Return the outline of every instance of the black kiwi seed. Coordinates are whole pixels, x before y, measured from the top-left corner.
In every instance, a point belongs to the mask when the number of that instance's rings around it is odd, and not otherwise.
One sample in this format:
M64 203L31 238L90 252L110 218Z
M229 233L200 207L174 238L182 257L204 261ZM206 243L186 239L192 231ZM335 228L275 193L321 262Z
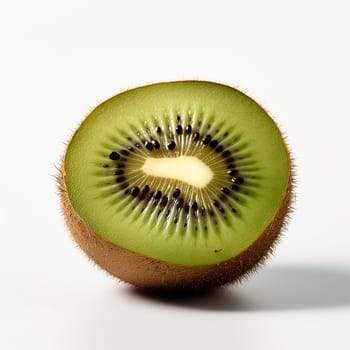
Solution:
M156 132L159 134L163 131L161 129L158 125L156 128Z
M134 148L130 146L128 146L127 149L132 152L135 152Z
M232 182L236 184L243 184L244 182L244 178L240 177L234 177L233 179L232 177Z
M155 149L159 149L160 147L160 145L158 141L156 140L152 140L152 145L153 145Z
M145 143L145 147L150 151L154 150L153 149L153 144L151 142L147 141Z
M147 185L145 185L142 190L142 194L146 195L150 190L150 187Z
M215 148L218 144L218 141L216 140L212 140L209 145L211 148Z
M202 217L203 215L204 217L206 210L204 206L201 207L201 211Z
M228 194L230 193L230 190L226 187L222 187L221 190L223 193Z
M238 174L238 170L236 169L231 169L227 171L227 174L231 176L237 175Z
M196 132L193 137L193 141L196 142L199 140L200 136L201 135L197 132Z
M104 164L103 167L104 168L109 168L109 165L108 164Z
M213 200L213 203L215 207L220 207L220 205L218 201L217 200Z
M114 175L123 175L124 173L124 171L122 170L118 170L114 172Z
M116 152L112 152L109 154L109 158L112 160L118 160L120 159L120 155Z
M219 153L223 150L223 146L221 145L220 145L216 148L216 152Z
M136 148L140 149L142 147L141 144L137 143L135 145Z
M161 191L157 191L154 196L154 199L157 201L159 201L160 197L161 199L162 193Z
M179 198L176 205L178 210L179 209L182 208L184 201L181 197L180 200Z
M180 133L181 135L183 130L181 125L177 125L176 129L176 133L180 135Z
M187 125L186 130L186 134L190 134L192 130L192 129L191 125Z
M198 209L198 205L196 201L194 201L191 206L194 211L197 211Z
M140 190L139 187L135 186L137 187L133 187L131 190L131 194L134 198L135 197L139 194Z
M226 158L226 162L229 163L233 163L234 162L234 158L232 157L228 157L230 158Z
M121 163L117 163L119 164L116 164L116 168L125 168L125 164Z
M120 184L120 189L124 189L128 187L130 185L126 182Z
M227 150L223 152L222 155L222 156L226 158L227 157L231 155L231 152Z
M164 207L167 205L168 201L168 197L164 196L161 201L160 204L163 208Z
M169 146L167 146L169 150L174 150L176 146L176 143L173 141L172 141L167 145Z
M206 145L210 143L211 139L211 136L210 135L206 135L202 140L202 144Z
M177 122L180 122L181 120L181 118L178 114L177 116Z
M179 188L176 188L173 193L172 195L174 199L175 197L175 199L179 197L181 192Z
M120 153L125 156L128 156L129 154L130 153L126 150L121 150Z
M188 214L189 212L190 206L187 204L184 209L185 209L185 213Z
M119 183L123 182L127 179L123 176L118 177L116 178L116 182Z

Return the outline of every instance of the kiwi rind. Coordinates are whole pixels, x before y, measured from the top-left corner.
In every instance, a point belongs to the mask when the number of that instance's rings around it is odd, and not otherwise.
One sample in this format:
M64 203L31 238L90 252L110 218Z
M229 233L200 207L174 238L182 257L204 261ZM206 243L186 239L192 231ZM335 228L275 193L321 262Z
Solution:
M280 206L262 234L243 251L234 257L218 263L208 265L194 266L182 265L155 259L119 246L104 239L93 231L75 211L69 198L65 181L64 155L63 156L58 176L59 190L62 208L66 223L74 239L87 256L99 266L110 274L126 282L140 287L154 289L200 289L219 286L228 283L240 281L261 266L271 254L278 241L291 208L293 181L292 163L289 151L286 145L289 158L289 172L288 183Z

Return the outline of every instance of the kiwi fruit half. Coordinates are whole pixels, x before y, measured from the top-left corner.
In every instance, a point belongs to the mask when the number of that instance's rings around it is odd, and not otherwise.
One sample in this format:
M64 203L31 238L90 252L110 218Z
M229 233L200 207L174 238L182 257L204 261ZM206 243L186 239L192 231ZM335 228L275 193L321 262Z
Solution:
M195 289L213 287L240 280L262 263L272 250L278 238L290 206L292 189L291 161L289 152L279 129L264 109L249 97L234 88L216 83L199 81L179 81L154 84L133 89L114 96L96 107L83 121L72 136L63 157L58 177L61 202L67 225L78 245L100 267L121 280L140 287L159 289Z

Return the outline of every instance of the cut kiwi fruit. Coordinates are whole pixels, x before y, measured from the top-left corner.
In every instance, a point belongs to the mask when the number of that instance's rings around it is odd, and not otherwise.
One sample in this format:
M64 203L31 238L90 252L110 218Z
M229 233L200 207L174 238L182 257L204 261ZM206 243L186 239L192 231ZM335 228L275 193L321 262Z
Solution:
M290 206L292 189L291 158L280 131L266 111L250 98L234 88L216 83L199 81L181 81L154 84L130 90L117 95L102 103L85 118L70 140L63 158L58 178L62 206L67 225L79 246L95 263L115 277L139 287L169 289L191 289L214 287L239 280L260 265L271 252L278 238Z

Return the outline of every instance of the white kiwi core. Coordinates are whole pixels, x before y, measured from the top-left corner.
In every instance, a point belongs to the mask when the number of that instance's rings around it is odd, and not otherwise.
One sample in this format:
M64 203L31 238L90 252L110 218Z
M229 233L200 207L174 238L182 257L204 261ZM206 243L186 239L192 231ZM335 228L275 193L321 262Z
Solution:
M173 157L157 158L147 157L141 169L146 175L152 176L173 179L182 181L198 188L202 188L206 187L213 177L213 172L206 164L196 157L192 156L181 156L177 157Z

